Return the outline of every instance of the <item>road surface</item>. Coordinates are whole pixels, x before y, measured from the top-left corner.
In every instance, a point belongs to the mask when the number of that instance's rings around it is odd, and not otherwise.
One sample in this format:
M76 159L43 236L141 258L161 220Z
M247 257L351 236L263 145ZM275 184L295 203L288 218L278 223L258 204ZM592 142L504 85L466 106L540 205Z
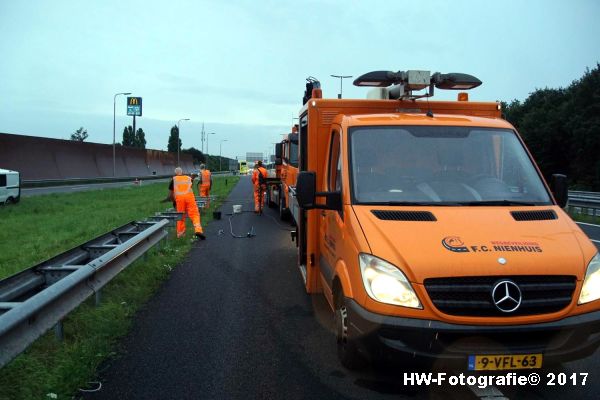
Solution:
M581 229L585 232L595 245L600 249L600 225L590 224L589 223L577 222L577 223Z
M83 395L87 399L381 399L476 398L466 387L448 386L405 386L402 381L404 371L383 368L371 369L359 373L346 370L337 361L331 324L332 318L322 296L308 296L302 287L300 273L295 266L296 252L288 231L290 226L279 223L273 210L267 210L262 217L246 212L232 219L233 233L244 236L254 228L255 237L238 239L231 236L228 216L207 226L207 241L196 242L184 263L174 270L171 277L136 317L132 331L121 343L122 355L104 365L99 378L103 385L99 392ZM597 354L585 360L567 364L555 372L589 372L585 386L540 386L524 389L498 388L510 398L553 399L558 398L597 399L600 388L600 367ZM223 207L224 212L231 212L233 204L243 204L245 210L252 210L251 186L248 178L242 178Z

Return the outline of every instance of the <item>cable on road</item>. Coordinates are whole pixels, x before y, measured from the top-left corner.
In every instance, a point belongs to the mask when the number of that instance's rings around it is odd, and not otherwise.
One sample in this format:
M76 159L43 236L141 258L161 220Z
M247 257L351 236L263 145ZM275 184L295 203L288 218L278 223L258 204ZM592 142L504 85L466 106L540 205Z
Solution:
M233 232L232 219L235 215L236 214L226 214L229 215L230 232L232 237L235 238L251 238L255 236L256 236L256 234L254 230L254 226L251 226L251 230L244 236L245 235L238 235ZM241 211L244 212L251 212L249 211Z
M81 388L77 389L81 392L86 393L91 393L100 391L102 388L102 383L98 381L91 381L87 383L90 385L96 385L96 387L92 389L83 389Z

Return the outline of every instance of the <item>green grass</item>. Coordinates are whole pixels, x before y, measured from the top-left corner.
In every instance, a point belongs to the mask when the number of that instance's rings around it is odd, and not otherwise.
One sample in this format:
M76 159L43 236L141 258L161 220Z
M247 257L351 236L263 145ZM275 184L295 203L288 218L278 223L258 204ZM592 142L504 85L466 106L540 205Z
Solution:
M583 222L595 224L600 224L600 217L596 216L592 216L587 214L574 212L574 210L570 209L569 210L569 214L572 218L574 220L579 222Z
M101 305L97 308L91 298L68 316L64 322L65 340L59 343L49 331L23 353L0 371L0 399L48 399L47 394L54 393L61 399L70 398L93 379L101 362L114 353L118 339L128 332L134 314L169 275L172 269L181 262L191 247L193 230L188 220L187 236L183 239L172 239L161 250L153 249L146 260L138 260L103 288ZM158 203L168 193L165 182L122 189L111 189L70 194L56 194L22 199L18 205L0 208L0 277L5 277L78 245L110 230L134 220L138 220L171 206L167 203ZM239 178L227 177L229 185L225 186L225 177L214 178L214 186L211 194L223 197L231 190ZM203 227L211 220L212 214L209 209L202 217ZM211 209L217 206L220 201L211 203Z

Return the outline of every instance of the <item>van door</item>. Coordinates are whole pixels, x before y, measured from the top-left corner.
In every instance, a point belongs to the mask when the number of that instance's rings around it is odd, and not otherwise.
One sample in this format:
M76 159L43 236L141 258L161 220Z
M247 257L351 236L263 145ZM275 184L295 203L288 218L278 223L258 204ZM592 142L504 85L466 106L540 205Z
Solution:
M331 294L334 269L343 245L343 228L344 222L343 215L343 211L327 210L320 210L320 216L321 222L320 227L321 233L320 256L320 267L322 282L328 296ZM337 191L341 192L341 168L342 164L341 153L341 136L339 127L333 127L329 149L329 155L327 167L327 177L324 190L331 192Z
M21 192L19 172L14 172L7 175L7 195L13 198L15 202L18 202L20 199Z
M0 203L5 203L7 198L8 198L7 181L7 175L4 173L0 173Z

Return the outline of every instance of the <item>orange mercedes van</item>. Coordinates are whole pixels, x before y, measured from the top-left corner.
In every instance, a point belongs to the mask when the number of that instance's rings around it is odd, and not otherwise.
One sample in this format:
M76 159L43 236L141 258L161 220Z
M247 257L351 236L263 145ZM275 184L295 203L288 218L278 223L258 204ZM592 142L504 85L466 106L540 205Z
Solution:
M477 78L464 74L431 74L427 71L386 72L378 71L358 77L354 85L376 87L366 99L323 99L318 81L309 82L300 114L299 145L299 175L291 197L299 206L294 216L297 225L298 265L308 293L323 293L331 307L335 322L338 352L341 363L351 369L370 359L392 358L406 362L421 360L465 370L490 370L536 368L591 355L600 344L600 258L596 247L562 209L567 201L566 177L554 174L551 191L515 128L501 117L500 103L470 102L466 93L460 93L458 101L430 101L419 98L433 95L434 88L467 90L482 83Z

